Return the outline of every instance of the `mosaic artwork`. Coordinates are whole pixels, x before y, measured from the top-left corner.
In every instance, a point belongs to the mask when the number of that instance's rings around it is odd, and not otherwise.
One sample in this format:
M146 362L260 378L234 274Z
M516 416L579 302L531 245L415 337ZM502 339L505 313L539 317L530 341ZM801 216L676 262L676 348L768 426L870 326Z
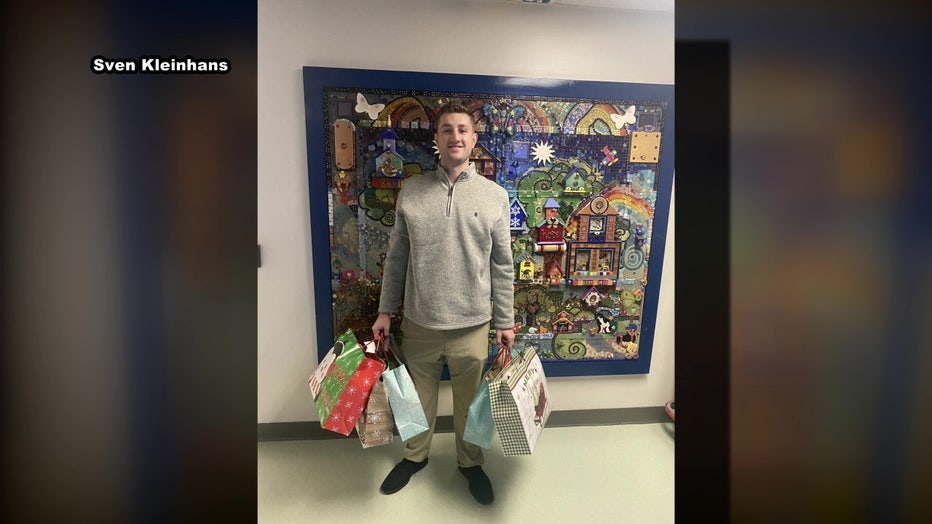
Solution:
M437 168L439 158L434 143L436 112L442 104L453 100L468 107L476 121L479 140L471 158L480 174L505 188L510 195L512 243L515 266L515 328L517 343L535 347L545 364L612 362L611 371L586 371L578 366L563 374L612 373L644 373L649 367L635 364L645 356L644 337L651 338L656 302L648 315L645 308L658 298L651 284L652 252L658 249L655 219L658 213L658 197L666 193L663 226L668 210L672 166L660 165L666 147L672 140L667 99L633 98L620 89L615 98L593 98L534 94L422 91L407 89L320 86L314 94L320 106L314 112L323 139L323 155L308 172L312 190L325 192L328 216L329 287L333 334L352 329L361 337L371 336L371 326L377 315L382 267L394 218L394 202L405 181Z

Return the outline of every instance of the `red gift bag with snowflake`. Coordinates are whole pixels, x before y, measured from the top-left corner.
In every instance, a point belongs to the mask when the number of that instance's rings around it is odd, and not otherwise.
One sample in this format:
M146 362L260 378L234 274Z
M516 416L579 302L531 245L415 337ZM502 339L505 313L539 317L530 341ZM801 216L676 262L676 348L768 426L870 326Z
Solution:
M368 342L364 357L359 363L358 367L353 366L354 362L350 364L354 368L349 375L346 369L340 366L341 362L337 359L336 365L331 368L323 382L320 395L317 400L319 415L325 415L320 418L322 428L344 435L350 435L368 403L372 390L385 368L385 363L375 352L375 342Z

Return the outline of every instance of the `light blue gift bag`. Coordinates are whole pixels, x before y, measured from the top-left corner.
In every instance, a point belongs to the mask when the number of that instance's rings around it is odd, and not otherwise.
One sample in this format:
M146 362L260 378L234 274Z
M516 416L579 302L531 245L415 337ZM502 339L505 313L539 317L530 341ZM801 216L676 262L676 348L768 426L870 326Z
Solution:
M484 373L478 389L474 398L470 405L463 437L463 440L484 448L491 448L495 427L493 419L489 384L497 378L501 371L510 359L510 352L500 348L488 370Z
M382 376L385 387L387 391L396 429L401 439L405 441L428 430L429 426L426 417L413 381L404 364L400 361L391 348L393 340L390 336L384 345L388 365Z

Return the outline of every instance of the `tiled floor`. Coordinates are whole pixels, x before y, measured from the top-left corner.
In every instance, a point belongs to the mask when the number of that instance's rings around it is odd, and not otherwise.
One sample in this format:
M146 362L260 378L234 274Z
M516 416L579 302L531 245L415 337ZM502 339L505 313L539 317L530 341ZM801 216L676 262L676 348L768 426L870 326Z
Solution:
M270 523L429 523L628 523L674 523L674 423L546 428L532 456L504 457L497 441L486 453L485 469L492 481L496 499L492 506L479 506L468 492L466 480L457 472L452 433L435 434L428 466L414 476L403 490L388 497L377 492L382 480L401 457L403 444L397 437L391 445L365 449L354 439L258 442L258 523Z

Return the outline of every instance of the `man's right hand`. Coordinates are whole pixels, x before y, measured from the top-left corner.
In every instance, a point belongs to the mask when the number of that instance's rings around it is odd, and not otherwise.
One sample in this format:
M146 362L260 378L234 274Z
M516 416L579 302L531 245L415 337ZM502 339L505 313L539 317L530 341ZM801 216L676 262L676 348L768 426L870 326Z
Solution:
M372 327L373 337L379 339L380 335L387 338L390 333L391 323L391 315L388 313L380 313Z

